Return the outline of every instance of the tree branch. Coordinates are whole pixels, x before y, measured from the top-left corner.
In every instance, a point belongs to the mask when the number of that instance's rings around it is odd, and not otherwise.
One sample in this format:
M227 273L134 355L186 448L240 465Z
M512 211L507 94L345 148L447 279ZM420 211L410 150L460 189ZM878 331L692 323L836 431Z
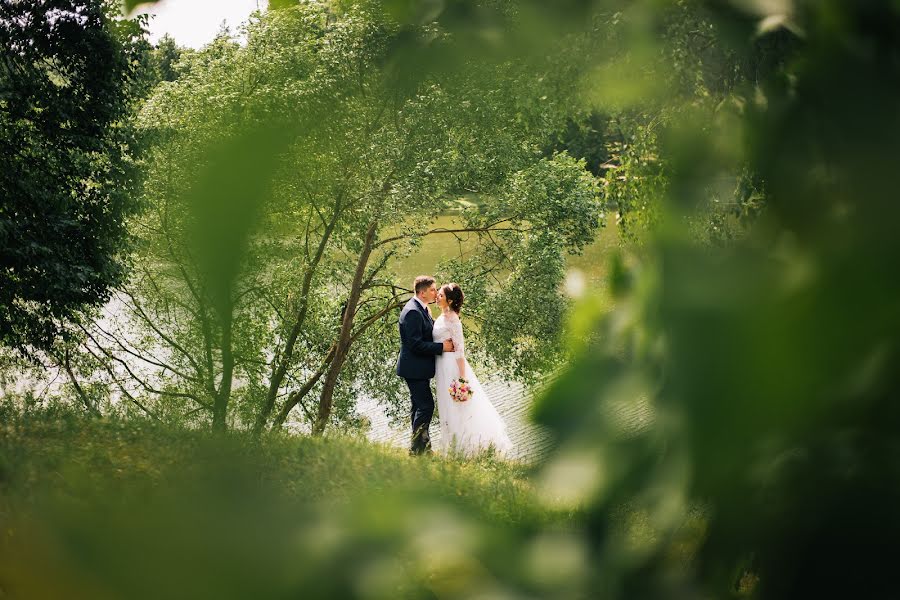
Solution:
M395 236L378 241L375 245L376 248L395 241L438 234L480 233L489 233L493 231L503 231L520 232L524 233L532 230L531 229L513 228L510 227L502 228L496 226L510 221L512 219L503 219L482 227L475 227L448 229L449 228L436 228L425 232L402 235Z
M92 404L77 379L71 367L69 349L65 348L62 365L70 380L79 398L82 402L87 410L94 416L98 418L102 417L102 415L98 409Z
M194 394L183 392L175 392L160 390L155 388L134 373L126 362L120 358L114 355L102 346L91 333L80 324L79 327L105 357L121 365L131 378L147 392L163 396L180 397L190 399L207 409L212 411L212 405L204 402Z
M301 389L290 394L287 399L281 410L274 420L271 429L273 430L283 425L290 412L312 389L323 375L335 356L336 352L336 344L334 344L320 366L307 381ZM314 417L306 410L308 418L314 423Z
M153 319L144 311L136 297L129 291L123 289L123 293L129 297L135 309L147 325L168 344L183 355L193 367L198 374L199 379L202 381L203 373L203 369L195 360L191 354L175 340L161 331L155 324ZM157 366L168 368L168 366L157 363ZM174 372L180 375L179 371L169 368Z

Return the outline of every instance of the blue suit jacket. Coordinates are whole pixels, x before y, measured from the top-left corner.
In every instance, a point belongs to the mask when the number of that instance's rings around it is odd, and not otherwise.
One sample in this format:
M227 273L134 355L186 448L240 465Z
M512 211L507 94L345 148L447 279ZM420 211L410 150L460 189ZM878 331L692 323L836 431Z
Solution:
M443 353L443 345L433 341L433 321L427 310L423 309L416 299L412 297L407 303L401 312L399 319L399 327L401 342L401 347L397 363L396 375L408 379L432 379L435 375L435 357Z

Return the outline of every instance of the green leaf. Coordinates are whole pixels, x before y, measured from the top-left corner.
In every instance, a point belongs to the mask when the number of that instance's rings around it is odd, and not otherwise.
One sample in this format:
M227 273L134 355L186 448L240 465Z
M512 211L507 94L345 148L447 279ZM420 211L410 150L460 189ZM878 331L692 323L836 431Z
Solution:
M123 13L127 16L131 16L135 10L139 7L143 6L145 7L154 4L156 4L158 0L123 0Z

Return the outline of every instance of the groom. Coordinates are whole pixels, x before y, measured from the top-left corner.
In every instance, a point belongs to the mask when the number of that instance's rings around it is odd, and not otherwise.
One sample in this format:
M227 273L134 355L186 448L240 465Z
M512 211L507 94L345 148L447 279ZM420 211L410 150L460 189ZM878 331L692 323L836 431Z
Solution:
M430 435L428 430L434 411L434 401L429 380L435 376L436 355L454 351L453 342L449 340L439 343L433 341L432 333L434 322L427 304L435 302L437 294L434 277L428 276L418 276L414 282L415 296L407 302L399 317L399 328L401 340L401 346L396 369L397 375L405 379L410 391L412 406L411 414L412 428L411 455L420 455L431 451Z

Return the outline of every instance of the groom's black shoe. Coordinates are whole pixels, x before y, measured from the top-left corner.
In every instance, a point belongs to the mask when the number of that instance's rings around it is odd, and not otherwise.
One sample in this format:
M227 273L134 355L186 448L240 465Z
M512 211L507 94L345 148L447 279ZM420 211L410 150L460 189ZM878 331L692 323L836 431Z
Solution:
M412 456L428 455L432 454L431 442L429 433L426 426L424 427L420 427L418 431L414 433L409 454Z

